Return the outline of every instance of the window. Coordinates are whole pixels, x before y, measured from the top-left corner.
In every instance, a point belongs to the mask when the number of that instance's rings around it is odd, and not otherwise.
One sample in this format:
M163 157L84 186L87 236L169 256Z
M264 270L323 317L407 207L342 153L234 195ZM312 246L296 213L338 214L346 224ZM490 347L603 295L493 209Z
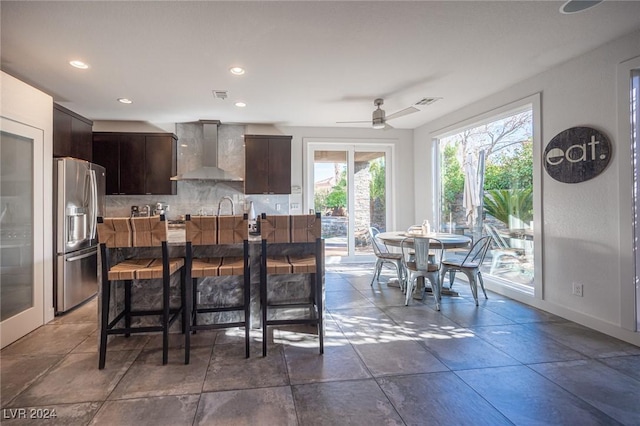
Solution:
M490 235L493 239L493 245L485 260L482 270L484 277L492 278L494 282L534 294L534 139L533 106L529 103L445 132L436 139L439 153L439 196L437 225L442 232L464 233L476 239L484 235Z

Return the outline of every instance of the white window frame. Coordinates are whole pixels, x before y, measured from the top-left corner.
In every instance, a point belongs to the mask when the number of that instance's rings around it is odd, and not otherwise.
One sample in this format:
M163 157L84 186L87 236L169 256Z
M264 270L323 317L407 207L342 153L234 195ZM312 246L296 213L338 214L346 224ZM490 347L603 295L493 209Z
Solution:
M636 192L640 189L640 170L634 167L634 155L639 156L638 146L634 146L630 119L631 115L630 106L631 74L633 70L640 70L640 55L617 65L617 80L618 102L617 106L618 132L620 155L624 157L628 155L632 161L619 161L619 198L620 202L619 241L620 301L620 327L632 331L640 332L640 252L639 248L634 242L634 237L639 233L638 224L634 224L634 209L640 204L640 193ZM640 145L640 141L635 141L636 145Z
M534 274L533 291L528 291L518 287L509 285L506 281L487 277L485 281L486 287L495 292L517 300L532 297L540 300L544 299L543 254L543 238L542 229L543 223L542 188L542 167L540 159L542 154L541 117L541 92L529 96L459 122L455 124L432 132L434 142L459 132L461 129L468 128L483 124L490 120L494 121L512 114L529 106L532 110L533 154L533 166L534 244ZM440 223L440 204L441 197L439 147L437 143L433 143L434 167L435 174L434 187L433 217Z

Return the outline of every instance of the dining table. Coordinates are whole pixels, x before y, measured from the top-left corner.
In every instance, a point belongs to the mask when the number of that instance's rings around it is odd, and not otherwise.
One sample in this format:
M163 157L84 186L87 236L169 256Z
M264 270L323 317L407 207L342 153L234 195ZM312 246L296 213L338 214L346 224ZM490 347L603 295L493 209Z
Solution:
M405 231L390 231L377 234L377 238L381 240L386 246L400 247L403 240L406 240L406 245L411 247L413 244L413 237L428 237L436 239L442 242L445 250L460 248L468 248L473 240L469 237L464 235L448 233L431 233L426 235L409 233Z
M404 240L407 247L413 247L413 237L428 237L440 240L445 250L465 248L470 248L472 240L469 236L450 233L441 233L437 232L426 234L422 234L410 233L406 231L389 231L379 233L376 237L389 247L401 247ZM440 290L442 295L454 296L458 296L458 293L452 290L451 283L449 288L444 287ZM424 279L419 278L416 290L420 291L424 285ZM431 246L434 249L441 247L439 244ZM397 286L392 283L389 286ZM428 291L432 290L429 287Z

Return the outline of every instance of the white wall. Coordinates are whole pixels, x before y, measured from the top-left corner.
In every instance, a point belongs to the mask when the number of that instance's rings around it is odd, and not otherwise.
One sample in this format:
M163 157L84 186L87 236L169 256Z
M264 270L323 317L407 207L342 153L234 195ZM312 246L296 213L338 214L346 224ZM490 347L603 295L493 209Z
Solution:
M599 129L609 136L613 146L613 157L607 169L596 178L579 184L566 184L556 181L542 171L542 207L534 213L542 216L542 247L543 251L542 262L542 294L534 298L518 297L523 301L630 342L640 345L640 334L624 328L631 321L622 318L621 300L634 294L630 262L620 261L631 256L631 247L621 242L632 232L631 221L622 224L620 210L631 211L630 172L630 136L618 134L618 119L620 114L629 115L628 111L617 111L618 76L617 69L620 63L640 55L640 31L637 31L480 101L419 128L415 132L414 161L422 163L431 160L431 138L439 130L536 93L541 92L542 148L559 132L575 126L589 126ZM433 210L433 194L426 198L417 197L415 214L417 218L423 217ZM421 182L428 182L432 170L416 168L416 195L422 192ZM584 283L584 298L571 295L572 282Z
M321 140L327 142L343 143L356 140L368 144L389 143L390 139L393 146L393 161L392 165L393 187L388 189L388 195L396 201L387 204L395 207L389 229L405 229L414 223L413 170L413 131L396 129L384 131L367 128L332 128L310 127L292 127L278 126L278 130L284 134L292 136L292 186L299 186L305 188L306 161L303 151L303 143L305 139Z

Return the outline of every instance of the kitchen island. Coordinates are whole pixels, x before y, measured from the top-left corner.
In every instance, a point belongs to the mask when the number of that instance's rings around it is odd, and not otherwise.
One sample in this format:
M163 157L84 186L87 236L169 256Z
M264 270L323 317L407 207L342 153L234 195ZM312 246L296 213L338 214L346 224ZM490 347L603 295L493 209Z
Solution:
M199 305L220 306L238 305L243 297L243 276L231 275L202 278L198 281L196 297ZM296 273L269 276L268 299L280 303L299 303L309 299L311 289L310 274ZM253 328L261 328L260 278L261 236L249 235L249 244L251 295L251 323ZM131 303L134 308L144 310L158 309L162 303L162 279L132 281ZM185 257L185 224L173 224L168 228L167 237L170 257ZM127 257L161 257L160 248L131 248L111 251L111 263L117 262ZM214 322L233 322L242 320L242 312L221 312L198 315L198 324L204 324ZM242 256L243 249L242 244L229 244L206 248L208 252L200 254L213 257ZM110 319L124 308L124 282L118 282L111 290ZM180 307L180 274L175 274L171 279L170 306ZM270 247L270 254L288 255L298 254L299 248L286 244L275 244ZM154 317L134 317L132 321L133 326L154 324ZM179 318L172 328L172 332L179 333L182 327ZM322 297L324 301L324 277L322 277Z

